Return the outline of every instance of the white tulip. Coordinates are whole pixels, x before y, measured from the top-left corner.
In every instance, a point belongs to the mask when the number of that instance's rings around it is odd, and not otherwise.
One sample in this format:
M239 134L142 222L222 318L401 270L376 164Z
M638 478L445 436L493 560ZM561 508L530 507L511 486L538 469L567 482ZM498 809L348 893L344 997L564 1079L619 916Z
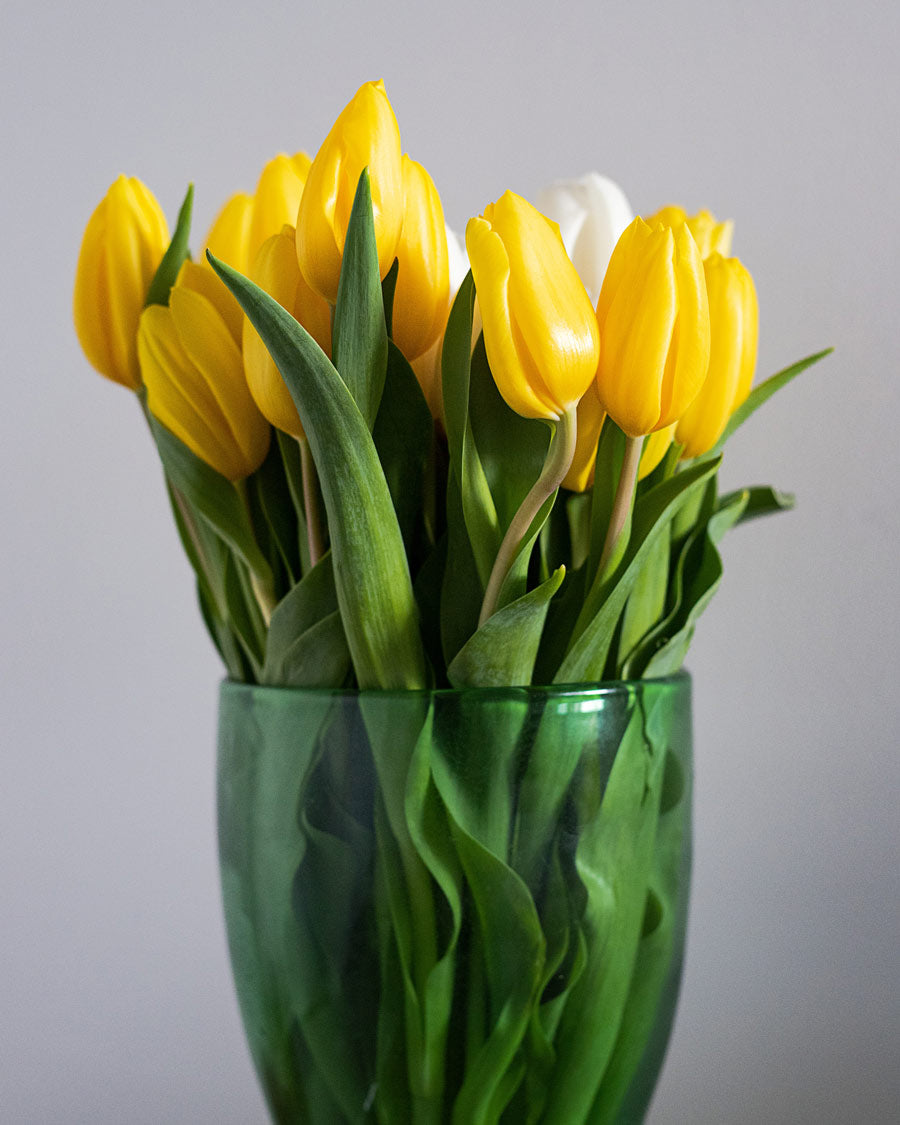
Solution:
M535 205L540 211L558 224L564 245L592 301L596 305L606 270L613 250L621 234L634 218L634 214L621 188L611 180L595 172L590 172L578 179L558 180L540 192Z

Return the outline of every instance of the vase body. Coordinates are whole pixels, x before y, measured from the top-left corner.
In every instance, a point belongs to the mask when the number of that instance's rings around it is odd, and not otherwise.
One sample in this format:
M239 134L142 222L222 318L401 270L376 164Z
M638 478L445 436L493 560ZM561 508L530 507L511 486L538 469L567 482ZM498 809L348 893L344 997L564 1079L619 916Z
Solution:
M391 1125L573 1125L643 1121L671 1031L683 955L690 862L691 727L689 677L584 688L364 693L223 684L220 707L218 793L221 872L232 967L250 1048L274 1122L325 1125L371 1121Z

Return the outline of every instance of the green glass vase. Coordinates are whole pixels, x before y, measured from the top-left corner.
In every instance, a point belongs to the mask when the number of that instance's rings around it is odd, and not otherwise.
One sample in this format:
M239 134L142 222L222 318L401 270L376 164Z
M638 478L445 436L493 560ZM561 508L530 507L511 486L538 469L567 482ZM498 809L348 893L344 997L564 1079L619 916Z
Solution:
M218 771L219 838L224 904L234 976L249 1045L275 1123L419 1125L573 1125L643 1121L672 1026L683 955L690 862L691 725L689 677L683 673L670 679L569 687L395 693L281 689L225 683L221 693Z

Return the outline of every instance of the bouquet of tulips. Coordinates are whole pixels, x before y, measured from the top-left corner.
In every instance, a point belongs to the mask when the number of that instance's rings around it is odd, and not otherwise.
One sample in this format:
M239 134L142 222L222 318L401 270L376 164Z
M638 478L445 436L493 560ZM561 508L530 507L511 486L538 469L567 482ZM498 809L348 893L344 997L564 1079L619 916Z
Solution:
M696 621L722 575L717 543L735 523L789 505L789 497L765 486L718 495L715 478L725 440L771 394L825 353L805 359L751 390L757 344L757 300L750 273L729 251L732 225L668 206L646 221L631 217L622 192L598 176L545 192L544 205L562 228L511 191L468 223L465 240L471 269L454 294L450 279L463 253L445 224L439 196L426 170L401 152L399 128L381 82L365 84L338 118L315 158L278 156L264 169L255 193L234 195L214 222L199 262L189 256L190 190L170 242L162 210L139 180L119 178L88 223L77 267L75 325L87 356L101 373L137 392L160 452L178 529L194 571L204 618L232 679L281 685L404 688L562 683L668 674L680 667Z
M341 113L315 157L279 155L265 167L253 195L237 194L221 209L196 261L189 256L190 188L171 239L156 199L138 180L119 178L89 220L78 264L74 320L83 349L98 371L136 392L160 455L175 521L195 576L202 615L233 682L296 688L413 691L586 684L667 677L680 668L698 619L723 574L717 545L736 523L790 506L791 497L763 485L720 494L716 478L726 440L766 399L827 352L808 357L752 388L757 349L758 301L750 273L730 252L732 224L667 206L648 219L633 216L621 190L598 174L548 188L535 206L510 191L467 223L464 250L447 226L429 173L402 152L398 124L381 83L366 83ZM659 937L666 896L646 891L667 747L651 754L650 718L618 755L641 781L639 808L610 781L601 812L611 819L588 853L560 840L559 808L596 806L602 787L551 739L540 749L559 797L535 783L530 823L549 850L547 864L518 861L524 803L507 799L511 777L524 776L539 736L506 716L482 753L498 755L472 780L456 776L441 755L453 740L424 702L416 723L376 721L361 703L373 800L350 795L324 824L306 825L343 788L346 771L326 762L342 720L318 717L307 741L317 747L285 819L277 913L247 974L261 995L275 995L273 933L312 951L293 998L272 1017L242 997L246 1020L259 1022L256 1056L278 1120L345 1120L490 1122L611 1121L635 1067L674 952ZM326 919L337 910L334 887L375 887L374 921L354 916L354 932L379 931L367 952L382 983L379 1003L355 1020L377 1024L377 1045L359 1049L345 1019L323 1032L324 982L338 979L348 951L332 939L313 942L289 908L295 876ZM324 1109L292 1110L289 1028L297 1029ZM578 977L608 1003L604 1035L585 1055L565 1011L587 1010ZM626 925L607 892L610 856L630 832L650 842L616 883L631 904ZM489 996L476 1019L459 997L480 972ZM652 915L658 944L641 955L644 984L628 984ZM574 1094L554 1085L553 1059L581 1076ZM235 890L233 910L243 928L259 900ZM462 947L484 953L463 970L454 958ZM444 1062L445 1045L463 1043L465 1061ZM405 1036L406 1077L390 1053ZM414 1094L406 1118L400 1089L407 1079ZM528 961L511 973L505 947Z

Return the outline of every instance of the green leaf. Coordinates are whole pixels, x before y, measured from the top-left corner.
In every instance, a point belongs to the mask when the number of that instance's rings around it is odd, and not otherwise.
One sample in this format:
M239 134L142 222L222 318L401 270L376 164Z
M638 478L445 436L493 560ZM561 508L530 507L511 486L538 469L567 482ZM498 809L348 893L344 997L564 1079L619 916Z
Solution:
M591 500L591 515L590 519L591 537L586 576L588 586L595 580L612 512L619 479L622 469L627 439L623 431L607 415L602 426L595 461L595 474ZM623 534L619 539L620 551L626 547L628 536ZM610 567L617 561L615 557L610 560Z
M248 481L249 490L270 533L270 537L288 577L288 584L292 585L300 578L301 564L299 552L299 531L297 515L292 501L279 445L272 441L267 457L261 467Z
M460 485L455 471L451 470L448 476L446 498L447 524L447 557L441 589L440 612L440 630L441 644L445 665L449 665L456 654L477 629L484 588L465 523Z
M667 621L664 629L654 639L655 650L647 663L643 674L647 677L671 675L680 668L689 647L698 619L709 603L721 580L723 569L717 546L728 529L740 520L750 495L745 491L732 494L727 505L720 507L694 535L686 556L685 571L689 576L676 614Z
M233 630L252 669L254 682L260 680L264 654L264 628L245 568L233 554L225 553L223 568L223 590L228 623Z
M620 668L627 656L647 632L654 627L664 612L669 582L670 530L667 526L656 542L639 574L625 607L619 644L619 660Z
M368 170L364 169L359 179L346 235L333 322L332 343L333 363L350 391L369 429L374 423L382 397L387 363L387 337Z
M511 409L499 393L488 363L482 334L478 339L471 358L468 415L478 457L482 465L496 510L500 530L503 534L543 469L552 430L544 420L524 418Z
M754 486L723 495L719 501L718 508L727 507L737 496L747 492L748 497L746 505L737 523L743 523L758 517L773 513L792 509L795 505L795 498L793 494L782 492L770 486Z
M144 305L168 305L170 291L174 284L183 263L189 255L189 240L192 215L193 193L193 184L189 184L184 200L180 209L176 227L171 241L150 284Z
M391 267L381 284L384 309L384 319L388 337L392 339L392 317L396 285L399 268L399 261L396 257Z
M384 393L373 430L373 438L391 495L398 522L410 556L416 529L420 520L423 504L423 475L433 439L433 422L431 414L413 370L392 340L389 344L387 373Z
M389 491L368 427L346 385L314 340L290 314L257 286L210 255L211 263L238 300L275 360L295 403L316 464L328 518L339 605L360 688L421 688L426 686L425 662L418 627L418 617L402 538Z
M311 564L307 530L300 445L298 439L275 428L274 432L280 454L288 491L297 520L298 547L302 572L307 573Z
M719 452L730 437L748 418L774 394L801 373L833 352L834 348L827 348L801 360L773 375L753 389L745 401L732 415L723 433L716 444L706 456L714 456Z
M257 543L248 512L235 486L199 458L155 417L150 415L150 426L167 476L173 487L183 494L191 506L264 583L272 581L271 570Z
M495 687L529 685L549 604L565 577L565 567L561 566L540 586L505 606L489 618L466 643L456 656L448 669L448 676L453 687Z
M269 684L296 687L341 687L346 677L350 663L350 655L339 613L331 555L327 553L289 592L274 609L269 626L261 682Z
M451 309L442 349L442 383L445 423L449 446L451 470L456 475L462 500L462 512L482 588L486 587L502 538L497 513L485 471L476 448L469 412L471 369L471 338L475 292L471 271L460 287Z
M659 537L682 505L705 486L706 481L718 470L720 458L696 464L648 492L634 513L632 530L627 549L619 568L609 579L590 590L582 620L588 622L572 643L554 679L555 683L570 683L601 680L617 622L641 569Z
M628 995L635 949L640 934L651 867L666 749L662 741L648 736L648 719L637 705L614 758L609 779L603 793L599 813L592 811L598 799L596 780L589 768L580 774L575 800L582 808L577 819L584 826L575 851L575 865L587 895L582 925L587 941L588 957L586 967L569 995L555 1039L557 1058L543 1121L550 1125L600 1120L589 1113L612 1053Z

